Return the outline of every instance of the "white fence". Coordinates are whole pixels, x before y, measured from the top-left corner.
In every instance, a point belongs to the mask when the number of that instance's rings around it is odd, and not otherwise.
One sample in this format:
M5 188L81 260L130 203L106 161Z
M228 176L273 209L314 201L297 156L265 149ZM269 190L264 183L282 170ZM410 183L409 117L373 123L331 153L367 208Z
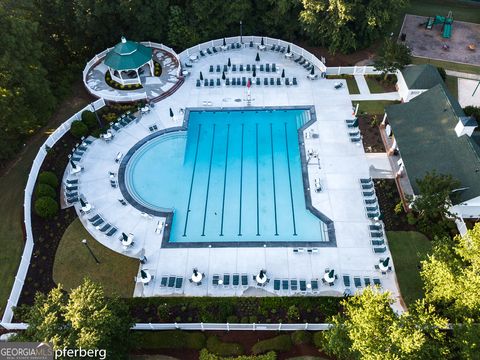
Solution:
M292 43L282 40L268 37L254 36L237 36L225 38L226 45L243 42L247 47L250 42L253 42L256 46L260 45L263 37L264 44L267 48L273 45L277 45L286 47L290 46L291 52L301 55L307 60L323 72L326 72L326 67L317 57L306 50ZM189 60L190 55L196 54L201 50L205 50L211 47L219 47L223 45L223 38L221 38L202 43L185 50L179 54L179 58L184 62Z
M99 91L92 88L88 85L87 81L87 77L89 73L92 69L98 62L102 61L108 52L113 49L113 47L107 49L96 55L87 63L83 71L83 81L85 86L90 93L95 96L99 98L103 98L107 100L118 102L131 102L141 100L145 100L149 98L146 92L142 92L134 93L131 92L127 95L116 96L115 94L110 91ZM168 52L172 54L177 60L180 65L180 58L173 49L162 44L157 43L148 41L145 41L140 44L156 49L160 49ZM181 66L177 67L177 77L179 77L181 72Z
M377 75L382 73L383 72L377 70L372 66L350 66L348 67L328 67L326 70L326 75Z
M31 223L31 201L33 192L39 171L44 160L47 154L47 148L53 147L58 140L69 130L72 122L81 118L81 113L85 110L99 109L106 105L104 99L99 99L81 110L68 119L53 132L46 140L40 148L34 160L30 171L25 189L24 200L24 222L26 234L26 238L25 245L20 264L15 279L2 319L1 325L5 327L12 321L13 315L12 307L16 306L18 302L29 266L34 244Z

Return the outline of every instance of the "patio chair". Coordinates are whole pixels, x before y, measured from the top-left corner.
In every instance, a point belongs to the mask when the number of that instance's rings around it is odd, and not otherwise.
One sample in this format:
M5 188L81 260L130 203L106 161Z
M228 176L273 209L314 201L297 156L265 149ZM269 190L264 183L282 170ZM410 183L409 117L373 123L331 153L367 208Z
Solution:
M214 286L218 286L218 282L220 278L220 276L216 274L215 273L212 277L212 285Z
M280 51L283 55L286 51L286 48L287 47L283 46L280 48Z
M240 279L240 275L237 273L236 273L232 275L232 286L234 287L238 287L239 285Z
M298 281L295 279L291 279L290 282L290 287L292 291L297 291L298 289Z
M270 49L272 51L276 50L275 49L275 45L272 45Z
M380 286L382 286L381 283L380 279L378 278L373 278L373 284L376 286L382 287Z
M228 287L230 284L230 274L224 274L223 277L223 287Z
M126 200L122 198L117 200L124 206L125 206L129 204L125 201Z
M221 72L221 68L220 65L217 65L216 67L216 71L217 73Z
M307 289L306 284L306 280L302 279L300 279L299 283L300 291L305 293Z
M260 69L259 67L261 73L262 72L264 71L264 65L262 64L260 64Z
M111 227L109 231L106 233L106 237L107 236L109 237L113 235L117 232L117 228L115 227Z
M281 286L281 282L280 279L274 279L274 291L279 291Z
M248 287L248 275L246 274L242 274L241 277L241 281L242 287Z
M318 280L311 280L311 287L312 293L318 293L319 289L319 285Z
M184 66L187 68L191 68L194 66L192 64L188 63L184 63Z
M214 72L214 68L213 65L210 65L209 70L210 73L213 73Z
M272 72L276 72L277 71L276 67L276 64L274 63L272 63Z
M364 283L366 287L371 285L371 281L369 277L364 277Z
M288 291L289 289L289 281L287 279L283 279L281 282L282 286L282 290L284 291Z
M216 81L216 86L221 86L220 78L217 78Z
M110 184L112 188L117 188L117 184L115 180L110 180Z
M290 82L289 78L285 78L285 84L286 86L290 86Z
M354 284L356 288L358 288L362 287L361 280L361 278L359 277L354 277Z
M260 78L257 77L256 80L256 85L259 86L261 85L261 81Z
M348 288L351 286L350 278L350 275L345 275L347 274L343 275L343 279L344 285L347 289Z
M383 247L374 247L373 249L374 253L385 253L387 248L385 246Z
M206 52L208 53L206 54L212 55L212 52L210 48L207 48Z
M275 83L274 78L270 78L270 85L273 85L271 86L275 85Z
M293 77L292 82L292 83L294 86L298 85L296 77Z
M202 50L200 50L200 54L202 57L206 55L204 51Z
M264 78L264 85L266 85L267 87L268 83L268 78Z
M162 275L160 285L160 287L167 287L168 279L168 275Z
M216 48L217 47L212 47L212 49L213 53L217 53L218 52Z
M253 41L250 41L249 46L251 48L253 48L254 44L253 45Z
M93 222L101 218L100 215L97 214L92 217L88 219L89 222Z
M380 268L378 264L375 264L374 266L375 270L380 270Z

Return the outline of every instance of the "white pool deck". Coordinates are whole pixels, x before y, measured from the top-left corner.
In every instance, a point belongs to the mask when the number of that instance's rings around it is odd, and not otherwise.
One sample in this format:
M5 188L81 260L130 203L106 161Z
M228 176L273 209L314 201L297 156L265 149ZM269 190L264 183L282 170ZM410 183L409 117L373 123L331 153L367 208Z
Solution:
M320 163L309 165L310 183L314 184L314 178L320 178L323 189L321 193L312 192L312 202L315 207L335 222L337 247L320 247L317 254L295 254L291 247L265 248L261 246L253 248L161 248L161 235L154 234L158 219L142 216L140 211L131 206L122 206L117 199L122 198L119 188L110 187L108 171L118 172L118 165L114 160L119 152L126 154L133 145L150 133L148 127L156 123L159 129L181 125L183 118L179 109L191 107L241 107L246 106L246 87L228 87L196 87L196 80L201 70L205 79L221 77L221 73L209 74L209 65L226 64L229 56L233 64L253 64L257 50L247 48L240 50L223 52L200 58L194 65L184 84L172 95L156 104L150 113L119 131L110 143L98 139L89 146L80 163L85 169L77 176L79 180L79 191L95 208L87 215L79 215L82 222L91 234L104 245L118 252L135 257L144 249L148 262L141 267L156 277L146 286L137 283L134 296L163 296L173 294L188 296L241 296L246 290L242 288L211 287L212 274L237 273L248 273L250 285L254 287L252 275L265 268L271 281L264 290L273 294L273 279L321 279L326 268L334 269L339 278L333 287L321 285L319 295L342 295L345 289L342 279L342 274L350 274L354 292L353 276L366 277L377 277L381 279L383 289L390 291L395 299L399 298L398 285L394 271L385 276L373 269L380 259L391 256L389 250L382 255L373 254L368 225L373 223L366 216L359 179L369 177L372 160L368 160L362 146L350 142L344 120L352 117L352 105L346 84L339 90L334 89L335 80L320 79L312 81L306 78L307 71L301 66L279 53L270 51L260 52L261 61L256 64L277 63L277 74L256 72L262 79L262 85L251 87L252 106L278 106L315 105L317 120L311 127L318 136L305 139L305 148L319 151ZM97 213L120 230L109 239L85 220ZM290 79L295 76L299 86L263 86L264 75L279 77L283 68ZM162 275L184 276L185 280L182 290L177 292L160 287L160 279ZM135 245L125 253L118 238L122 232L135 234ZM208 277L201 286L192 285L188 281L195 266ZM169 117L169 107L175 111L175 121ZM398 300L393 307L397 310L403 311ZM238 73L234 76L251 76L251 73Z

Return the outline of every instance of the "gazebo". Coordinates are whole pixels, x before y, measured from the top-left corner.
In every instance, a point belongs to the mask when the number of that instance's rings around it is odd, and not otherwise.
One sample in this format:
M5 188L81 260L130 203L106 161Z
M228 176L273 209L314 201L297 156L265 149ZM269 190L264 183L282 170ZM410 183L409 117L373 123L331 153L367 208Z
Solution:
M139 71L144 65L148 64L151 74L154 75L154 64L152 58L153 49L133 41L127 41L125 37L122 36L121 41L111 50L106 55L104 62L107 67L112 79L123 85L141 84L141 81Z

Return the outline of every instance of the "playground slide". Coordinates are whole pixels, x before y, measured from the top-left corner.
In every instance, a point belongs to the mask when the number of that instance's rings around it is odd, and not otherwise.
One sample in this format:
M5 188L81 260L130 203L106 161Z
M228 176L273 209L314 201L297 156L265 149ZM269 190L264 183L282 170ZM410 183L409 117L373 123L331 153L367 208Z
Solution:
M449 38L451 37L451 33L452 27L451 23L445 23L442 35L443 38Z

